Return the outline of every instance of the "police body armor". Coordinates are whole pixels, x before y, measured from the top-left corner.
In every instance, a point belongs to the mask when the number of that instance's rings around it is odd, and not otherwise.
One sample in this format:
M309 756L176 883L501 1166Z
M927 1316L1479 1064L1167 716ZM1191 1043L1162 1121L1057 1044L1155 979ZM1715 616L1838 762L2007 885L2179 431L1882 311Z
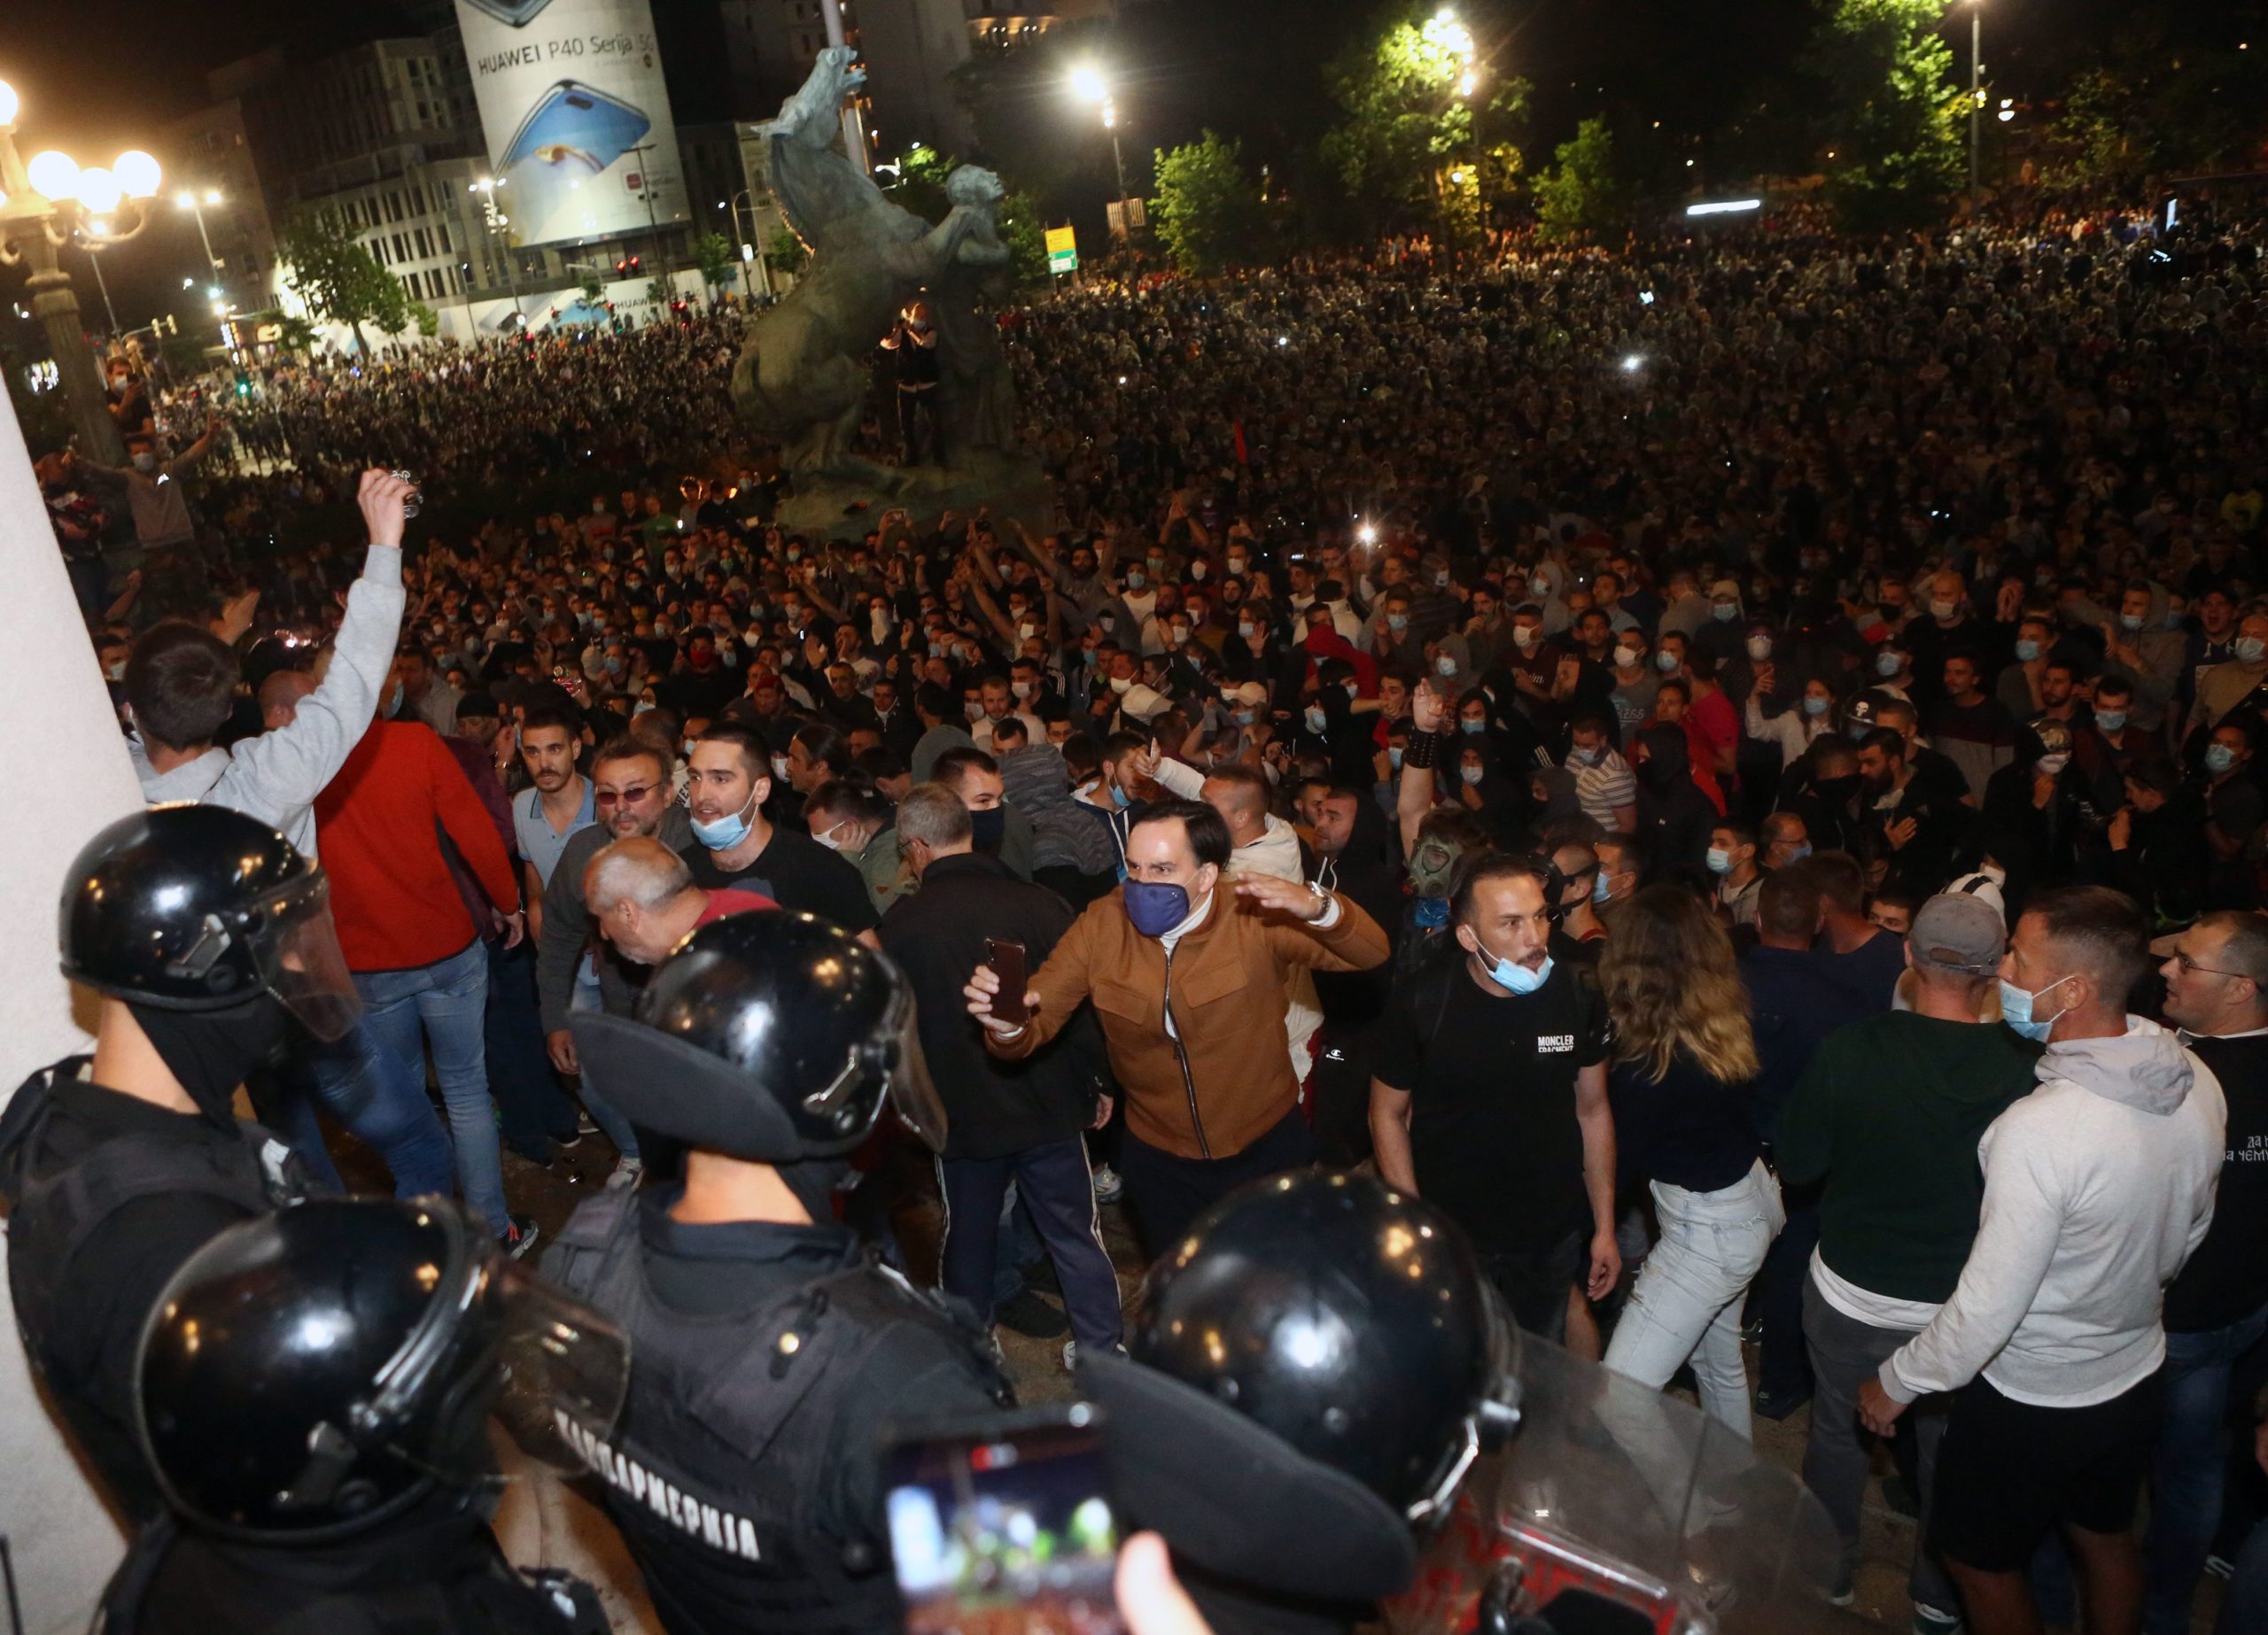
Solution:
M886 1546L878 1538L837 1538L824 1501L843 1425L880 1427L899 1405L861 1396L854 1367L874 1348L918 1336L947 1339L967 1355L971 1378L998 1400L1007 1393L987 1339L944 1304L852 1249L838 1270L788 1291L766 1307L728 1321L676 1314L654 1298L643 1267L636 1194L625 1190L592 1198L579 1208L545 1267L553 1282L610 1315L632 1339L635 1354L629 1399L610 1442L579 1449L610 1491L608 1509L638 1560L657 1611L674 1635L703 1635L752 1628L773 1631L868 1631L897 1628L902 1615Z
M55 1085L79 1077L91 1058L74 1056L40 1071L26 1081L0 1115L0 1196L9 1204L8 1271L16 1316L26 1354L49 1386L88 1456L137 1515L157 1509L154 1489L128 1430L96 1414L86 1401L87 1382L56 1355L52 1343L62 1307L77 1286L72 1263L91 1237L120 1208L152 1194L192 1193L214 1197L252 1216L307 1196L305 1178L284 1140L260 1126L239 1122L230 1130L214 1125L208 1140L194 1143L128 1137L105 1142L78 1162L51 1174L35 1174L53 1108Z

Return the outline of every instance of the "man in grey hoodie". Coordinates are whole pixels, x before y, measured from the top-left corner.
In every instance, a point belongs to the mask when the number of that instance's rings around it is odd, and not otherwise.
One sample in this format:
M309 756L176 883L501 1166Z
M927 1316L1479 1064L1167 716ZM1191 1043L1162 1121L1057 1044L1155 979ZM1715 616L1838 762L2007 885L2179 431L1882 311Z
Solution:
M2019 922L2000 973L2003 1018L2019 1032L2047 1042L2035 1089L1997 1119L1978 1144L1985 1182L1978 1231L1953 1294L1923 1330L1888 1359L1860 1391L1860 1412L1869 1428L1885 1436L1913 1399L1934 1391L1958 1391L1943 1438L1930 1542L1946 1560L1976 1635L2037 1630L2023 1570L2041 1534L2059 1523L2081 1569L2091 1628L2132 1631L2140 1621L2143 1572L2132 1519L2157 1417L2164 1344L2163 1290L2207 1233L2223 1151L2225 1105L2215 1076L2165 1028L2125 1012L2125 996L2148 964L2147 924L2131 899L2102 887L2069 886L2037 894Z
M204 802L241 811L280 831L304 856L317 855L313 803L354 748L377 714L381 688L390 672L404 608L401 562L405 501L414 485L385 471L369 469L361 475L357 499L370 535L363 572L351 589L327 672L315 690L299 701L290 724L224 748L214 742L233 709L240 672L236 653L200 626L172 620L154 626L138 639L128 662L124 686L140 743L135 766L148 802Z

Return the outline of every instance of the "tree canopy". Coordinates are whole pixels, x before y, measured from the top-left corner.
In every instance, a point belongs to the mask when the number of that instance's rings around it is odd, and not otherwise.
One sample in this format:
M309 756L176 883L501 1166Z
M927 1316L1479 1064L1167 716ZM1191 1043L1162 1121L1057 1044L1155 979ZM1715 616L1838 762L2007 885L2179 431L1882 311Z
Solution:
M1207 276L1258 250L1262 220L1257 189L1243 169L1239 146L1207 130L1200 142L1157 152L1153 218L1159 236L1183 271Z
M326 212L303 211L287 221L279 237L278 254L288 268L284 283L318 321L345 325L353 330L359 348L367 353L370 348L361 326L371 322L386 335L400 335L412 322L408 292L338 218Z
M1944 12L1943 0L1837 0L1817 27L1806 55L1806 66L1823 81L1823 134L1829 158L1825 168L1829 197L1848 224L1860 228L1888 228L1915 224L1939 214L1961 182L1965 166L1962 134L1968 95L1952 78L1953 53L1938 30Z

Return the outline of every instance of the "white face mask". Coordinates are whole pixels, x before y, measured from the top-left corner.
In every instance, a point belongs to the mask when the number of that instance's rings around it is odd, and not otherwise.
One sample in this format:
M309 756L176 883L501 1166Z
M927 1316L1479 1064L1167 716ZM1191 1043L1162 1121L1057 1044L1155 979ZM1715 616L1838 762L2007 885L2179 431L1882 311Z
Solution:
M1612 660L1618 669L1632 668L1639 663L1642 656L1636 650L1623 647L1617 647L1612 653Z

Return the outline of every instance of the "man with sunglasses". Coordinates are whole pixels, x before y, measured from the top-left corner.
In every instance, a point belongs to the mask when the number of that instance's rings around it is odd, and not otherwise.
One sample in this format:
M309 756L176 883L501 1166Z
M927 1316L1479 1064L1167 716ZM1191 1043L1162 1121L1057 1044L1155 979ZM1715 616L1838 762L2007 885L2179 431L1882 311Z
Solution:
M2230 1383L2233 1365L2268 1332L2268 915L2225 910L2207 915L2179 934L2160 971L2168 987L2163 1013L2181 1029L2181 1040L2218 1078L2226 1102L2227 1130L2211 1226L2165 1294L2164 1414L2152 1458L2152 1494L2143 1626L2146 1635L2187 1629L2192 1595L2219 1523Z
M691 833L684 808L675 803L661 752L642 740L621 736L597 750L590 773L594 825L572 833L556 854L547 879L538 937L537 982L546 1042L553 1065L563 1074L582 1071L568 1019L576 1011L602 1011L610 1015L628 1015L644 974L615 949L594 945L583 880L591 858L610 841L633 837L653 837L674 849L690 843ZM585 1075L581 1087L582 1103L621 1154L608 1185L633 1185L643 1164L635 1132Z

